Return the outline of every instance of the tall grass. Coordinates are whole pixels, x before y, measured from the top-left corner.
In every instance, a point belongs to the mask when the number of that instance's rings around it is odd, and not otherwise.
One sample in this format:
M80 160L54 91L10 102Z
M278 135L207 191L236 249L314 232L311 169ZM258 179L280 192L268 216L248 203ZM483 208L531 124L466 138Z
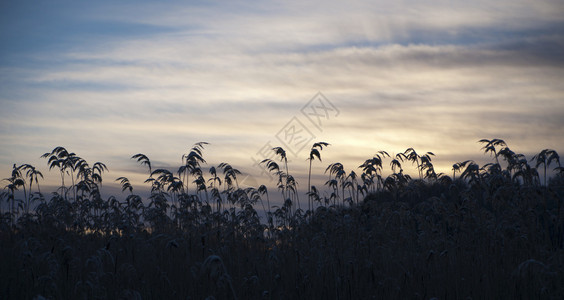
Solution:
M28 165L14 166L1 197L10 210L2 212L0 226L0 295L1 299L213 299L359 299L363 298L462 299L473 298L520 299L561 299L564 295L564 174L556 150L544 149L530 161L509 149L503 140L481 140L485 151L494 157L493 162L481 166L470 160L453 164L453 177L435 173L430 152L420 155L412 148L392 157L382 150L359 166L361 173L345 172L342 163L331 163L326 169L328 196L321 196L322 187L308 186L308 204L306 212L300 207L297 187L281 147L273 148L285 165L281 168L275 160L265 160L262 164L278 177L278 188L285 201L279 206L271 206L267 186L240 188L237 177L241 173L227 162L205 169L204 150L207 143L198 143L186 153L176 174L166 169L153 169L147 155L137 154L131 158L148 167L149 198L143 199L125 176L116 179L122 185L123 199L112 196L104 199L100 192L105 165L101 163L90 164L61 146L45 154L50 169L58 169L62 185L47 198L39 189L40 172ZM419 176L415 180L402 170L407 161L415 165ZM542 180L536 168L542 165L544 171L555 165L553 178ZM315 143L309 157L309 166L318 153L328 143ZM393 172L384 178L382 174L387 159ZM262 208L267 220L261 220L256 208Z

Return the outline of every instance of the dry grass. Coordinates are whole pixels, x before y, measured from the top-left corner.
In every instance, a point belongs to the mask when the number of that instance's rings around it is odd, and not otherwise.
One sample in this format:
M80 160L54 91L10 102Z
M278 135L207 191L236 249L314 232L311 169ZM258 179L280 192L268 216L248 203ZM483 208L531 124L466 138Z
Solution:
M253 205L262 200L255 189L236 189L236 175L225 193L219 195L222 205L213 206L213 197L209 205L195 194L164 192L164 186L155 188L147 206L133 195L121 202L114 198L102 199L94 190L87 194L77 190L64 196L55 195L28 214L19 214L16 220L6 211L0 224L0 299L155 299L429 299L563 299L564 293L564 188L562 175L555 176L548 187L497 174L497 168L483 168L475 179L469 171L455 181L439 176L402 182L400 175L373 191L357 204L340 199L342 204L333 206L319 205L314 213L295 210L290 200L271 215L273 222L261 223ZM337 199L320 199L319 203L340 203ZM288 174L279 174L281 178L289 178Z

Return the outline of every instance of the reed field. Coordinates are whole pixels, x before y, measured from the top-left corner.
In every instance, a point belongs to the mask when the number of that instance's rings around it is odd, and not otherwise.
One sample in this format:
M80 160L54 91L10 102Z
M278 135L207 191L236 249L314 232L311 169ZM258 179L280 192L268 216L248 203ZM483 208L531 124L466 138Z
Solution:
M306 198L291 173L285 150L279 147L272 149L276 156L261 163L278 180L275 186L240 187L240 171L228 163L211 166L204 160L206 142L196 143L182 158L183 164L176 170L154 168L147 156L141 153L131 156L148 175L144 187L134 187L126 177L106 179L107 165L99 162L92 164L61 146L43 155L50 171L60 174L60 188L46 192L41 185L43 175L36 167L26 164L15 166L2 182L0 236L0 299L564 299L564 171L556 151L546 148L530 158L515 152L501 139L479 140L490 162L481 166L473 160L454 162L451 174L436 173L433 165L434 153L418 153L412 148L393 156L382 150L365 161L354 171L347 172L341 163L321 161L322 153L330 144L323 142L312 144L307 162L309 169ZM326 164L324 186L311 186L312 164ZM114 180L122 186L122 194L102 197L102 183ZM150 189L149 196L141 196L140 189ZM407 175L406 169L415 170L415 175Z

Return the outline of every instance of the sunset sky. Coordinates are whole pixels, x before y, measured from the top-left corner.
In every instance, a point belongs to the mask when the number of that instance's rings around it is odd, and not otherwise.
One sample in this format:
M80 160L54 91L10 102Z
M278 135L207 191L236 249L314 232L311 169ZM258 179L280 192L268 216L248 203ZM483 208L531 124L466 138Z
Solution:
M130 176L137 191L150 189L141 182L147 178L146 169L129 158L136 153L145 153L155 166L177 171L181 158L196 142L209 141L203 153L209 167L226 161L250 177L246 183L268 184L252 161L263 159L263 148L281 146L289 152L290 171L299 177L307 172L307 156L312 142L323 141L332 144L321 152L323 161L314 163L318 181L328 179L323 173L328 164L341 161L350 172L381 149L394 154L411 147L420 152L433 151L436 170L450 174L453 163L471 158L483 163L492 160L480 150L479 138L503 138L513 150L529 157L547 147L564 154L564 3L560 1L324 1L174 1L165 3L149 1L1 1L0 6L0 179L9 177L13 164L28 163L40 168L46 177L42 185L58 184L56 171L48 172L47 161L38 157L60 145L93 163L101 160L110 168L103 181L110 188L117 176ZM290 129L302 130L289 142ZM406 163L405 172L415 173L413 165ZM307 180L299 180L301 189L307 189Z

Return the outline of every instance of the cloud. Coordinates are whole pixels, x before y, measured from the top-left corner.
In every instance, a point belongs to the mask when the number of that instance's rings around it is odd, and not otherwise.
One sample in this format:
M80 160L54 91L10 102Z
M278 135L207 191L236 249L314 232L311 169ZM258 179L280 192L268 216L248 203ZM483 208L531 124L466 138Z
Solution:
M252 170L252 157L268 140L277 143L275 135L292 117L304 118L298 110L320 90L342 113L319 129L311 128L317 139L334 144L327 153L327 162L340 161L353 168L380 149L398 153L408 147L436 152L437 162L448 167L451 159L460 160L480 153L475 141L481 138L504 138L520 152L532 152L541 145L564 150L564 145L557 137L564 136L564 113L562 78L564 74L562 5L554 1L531 2L525 1L472 3L456 1L423 4L416 1L339 3L330 1L307 3L283 1L249 5L244 2L233 2L227 6L214 2L189 4L177 2L164 6L148 3L107 6L74 4L58 12L58 7L18 8L22 18L8 17L0 35L15 44L4 49L0 61L0 139L4 142L0 154L0 168L5 173L14 161L24 162L62 144L81 155L116 163L115 169L131 172L125 161L136 152L148 152L164 165L176 166L182 151L197 141L212 141L209 151L211 162L224 160ZM44 23L48 27L34 33L34 28ZM32 40L43 33L47 34L39 41Z

